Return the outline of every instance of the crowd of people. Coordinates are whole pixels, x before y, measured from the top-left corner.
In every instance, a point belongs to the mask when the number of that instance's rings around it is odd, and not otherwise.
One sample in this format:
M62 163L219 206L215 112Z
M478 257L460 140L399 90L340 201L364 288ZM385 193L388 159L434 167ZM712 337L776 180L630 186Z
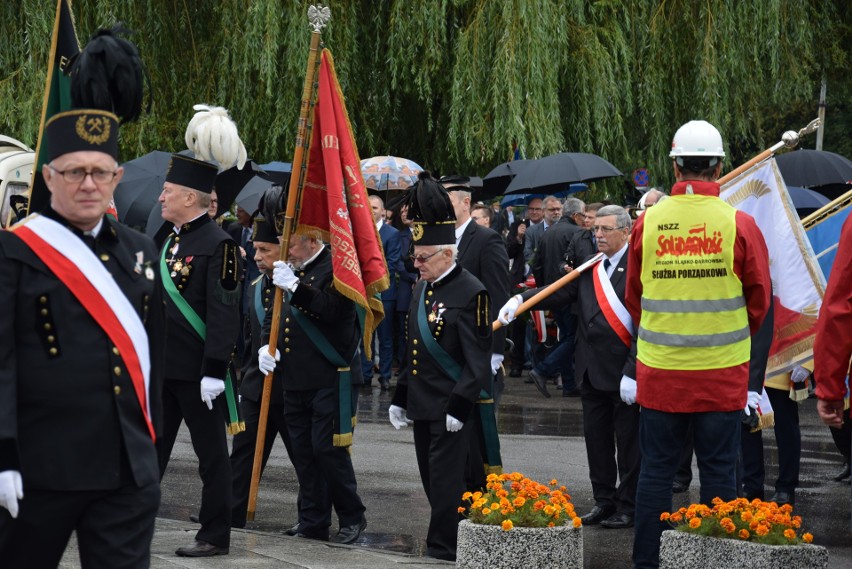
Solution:
M698 458L701 500L763 497L762 448L741 419L757 414L772 334L772 289L766 244L753 218L718 199L724 144L715 126L692 120L675 132L671 154L675 184L668 194L656 189L644 194L637 217L620 205L548 197L530 199L524 213L474 202L469 178L422 173L403 199L389 206L378 196L368 197L392 286L380 296L386 316L377 330L369 359L355 303L335 289L330 248L315 231L283 236L276 220L245 212L227 232L214 221L218 165L174 153L158 200L166 228L158 245L105 215L124 169L117 164L119 118L109 111L80 107L47 121L45 177L51 205L0 234L0 295L12 301L0 337L0 561L14 567L56 567L74 531L83 567L148 567L160 489L181 424L189 430L203 485L198 532L177 556L204 557L229 554L231 528L245 526L264 378L273 376L261 467L279 435L296 472L300 495L290 536L348 544L357 540L368 524L350 452L361 385L393 390L388 419L395 429L411 427L418 470L431 509L425 554L454 561L462 493L485 487L486 476L502 467L496 421L507 379L524 375L545 398L556 384L566 398L580 398L594 507L580 517L585 525L634 530L634 567L657 567L662 512L670 510L683 466ZM852 221L846 222L818 324L813 365L820 417L832 427L849 471L849 426L845 382L852 350ZM773 501L794 504L799 460L798 409L786 394L800 391L811 371L800 366L766 384L775 408L781 467ZM706 224L716 243L690 256L690 270L673 277L680 251L659 247L665 239L685 239L696 224ZM521 303L570 273L574 279L536 306L530 319L517 319ZM690 271L702 269L715 278L689 279ZM287 239L289 263L279 261L283 237ZM272 319L276 295L281 298L280 322ZM234 437L230 451L225 423ZM332 537L333 511L339 528Z

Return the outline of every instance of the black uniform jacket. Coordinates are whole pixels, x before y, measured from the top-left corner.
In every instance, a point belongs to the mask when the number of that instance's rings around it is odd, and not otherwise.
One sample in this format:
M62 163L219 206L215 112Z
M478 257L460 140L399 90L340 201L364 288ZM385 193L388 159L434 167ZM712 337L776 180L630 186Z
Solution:
M399 374L392 404L405 408L410 419L431 421L444 420L447 413L463 422L467 421L475 403L491 375L491 321L487 316L488 294L482 284L466 270L457 265L448 275L433 285L421 280L415 287L407 323L408 366ZM418 304L424 288L427 288L424 299L426 313L436 315L427 319L432 335L453 360L463 367L461 378L456 382L432 357L424 346L417 319Z
M337 292L333 287L332 259L328 248L324 247L317 257L308 264L295 271L299 284L289 301L284 302L277 346L282 358L276 369L281 369L284 391L297 391L312 390L334 387L339 379L338 369L326 359L297 323L291 311L298 310L311 321L345 362L352 362L359 339L354 303ZM267 312L263 333L263 344L267 344L271 326L272 311Z
M264 376L258 368L258 351L263 346L262 339L262 329L266 314L272 312L275 288L269 276L263 274L250 284L247 290L248 306L248 316L245 320L245 345L247 357L243 370L240 392L241 398L260 403L262 396ZM273 371L273 381L270 404L283 404L283 392L280 365ZM260 303L261 314L258 314L257 299Z
M528 219L514 221L510 228L506 240L506 245L508 257L512 262L509 274L509 279L510 288L512 288L525 280L526 274L524 254L524 249L525 239L522 238L520 244L518 241L518 229L521 225L525 225L529 229L530 223Z
M108 336L60 280L36 256L14 232L0 230L0 294L6 309L0 324L0 470L20 470L25 488L48 490L105 490L119 487L122 468L140 487L160 480L156 450L126 366ZM138 314L148 333L151 367L148 397L155 429L159 430L161 418L163 315L159 284L153 271L158 258L152 240L127 227L105 218L94 250ZM50 209L43 214L67 226L66 222Z
M592 271L596 270L596 266L587 270L576 279L536 305L534 309L549 310L559 309L572 302L576 303L578 310L578 322L575 352L575 373L577 378L583 378L586 372L593 387L598 390L619 391L622 374L635 379L635 341L629 349L611 327L602 312L595 294ZM623 303L627 268L627 256L625 253L620 260L610 280L617 296ZM521 294L525 301L541 289L534 289Z
M207 216L203 215L183 225L178 235L171 233L167 242L166 260L170 269L170 277L183 297L206 325L206 340L202 341L171 299L164 293L166 309L166 333L165 378L199 382L204 375L224 380L240 329L239 299L239 281L242 275L242 260L238 247L226 232Z
M537 285L541 286L552 283L565 274L563 268L565 254L573 237L583 230L569 217L563 216L559 221L548 228L540 238L532 270L535 276Z
M480 226L471 220L464 231L458 245L458 263L483 284L490 297L492 305L489 309L489 316L494 314L493 308L502 307L509 298L508 256L506 250L505 244L500 235L488 228ZM492 352L496 354L504 354L505 328L501 328L497 333L493 334L492 347Z

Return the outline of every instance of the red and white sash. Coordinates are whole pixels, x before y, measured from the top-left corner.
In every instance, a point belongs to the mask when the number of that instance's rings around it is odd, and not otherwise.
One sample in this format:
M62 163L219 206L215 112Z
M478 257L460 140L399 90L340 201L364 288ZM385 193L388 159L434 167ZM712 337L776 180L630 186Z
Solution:
M84 242L59 223L41 215L33 214L11 229L36 255L72 293L103 330L118 349L121 357L129 373L152 439L156 438L151 420L150 403L148 398L150 378L150 358L147 334L143 324L130 302L100 261Z
M633 332L632 319L627 309L618 297L601 260L592 271L596 298L604 316L611 327L626 346L630 348Z

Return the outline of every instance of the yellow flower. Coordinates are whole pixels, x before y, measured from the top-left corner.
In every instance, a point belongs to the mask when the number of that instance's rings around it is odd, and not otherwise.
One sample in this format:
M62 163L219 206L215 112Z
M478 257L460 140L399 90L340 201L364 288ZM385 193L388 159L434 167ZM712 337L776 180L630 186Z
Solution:
M482 514L487 516L488 515L490 514L492 510L488 508L483 508L482 510Z
M690 520L689 525L692 529L695 529L701 526L701 522L702 523L700 518L695 517Z
M503 531L507 531L511 530L514 526L512 520L503 520L502 524L501 524Z
M812 543L813 539L813 535L810 533L804 533L802 536L803 541L806 543Z

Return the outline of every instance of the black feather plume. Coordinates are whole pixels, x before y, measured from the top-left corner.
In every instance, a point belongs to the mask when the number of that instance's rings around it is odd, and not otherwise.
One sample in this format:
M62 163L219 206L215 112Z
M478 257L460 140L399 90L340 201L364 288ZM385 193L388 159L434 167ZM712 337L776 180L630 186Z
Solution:
M456 220L454 209L447 192L441 184L427 171L423 171L418 174L418 179L416 183L408 188L408 192L405 199L405 204L408 208L407 217L412 220L427 223L433 223Z
M263 195L258 206L260 213L265 220L274 220L275 231L280 236L283 232L283 224L286 211L287 193L283 186L276 184L270 187Z
M150 85L137 49L134 44L120 36L133 33L117 23L111 30L103 29L94 34L82 51L71 59L69 65L72 105L76 108L94 108L113 112L118 116L122 124L133 121L142 114L144 84ZM150 101L146 110L150 110Z

